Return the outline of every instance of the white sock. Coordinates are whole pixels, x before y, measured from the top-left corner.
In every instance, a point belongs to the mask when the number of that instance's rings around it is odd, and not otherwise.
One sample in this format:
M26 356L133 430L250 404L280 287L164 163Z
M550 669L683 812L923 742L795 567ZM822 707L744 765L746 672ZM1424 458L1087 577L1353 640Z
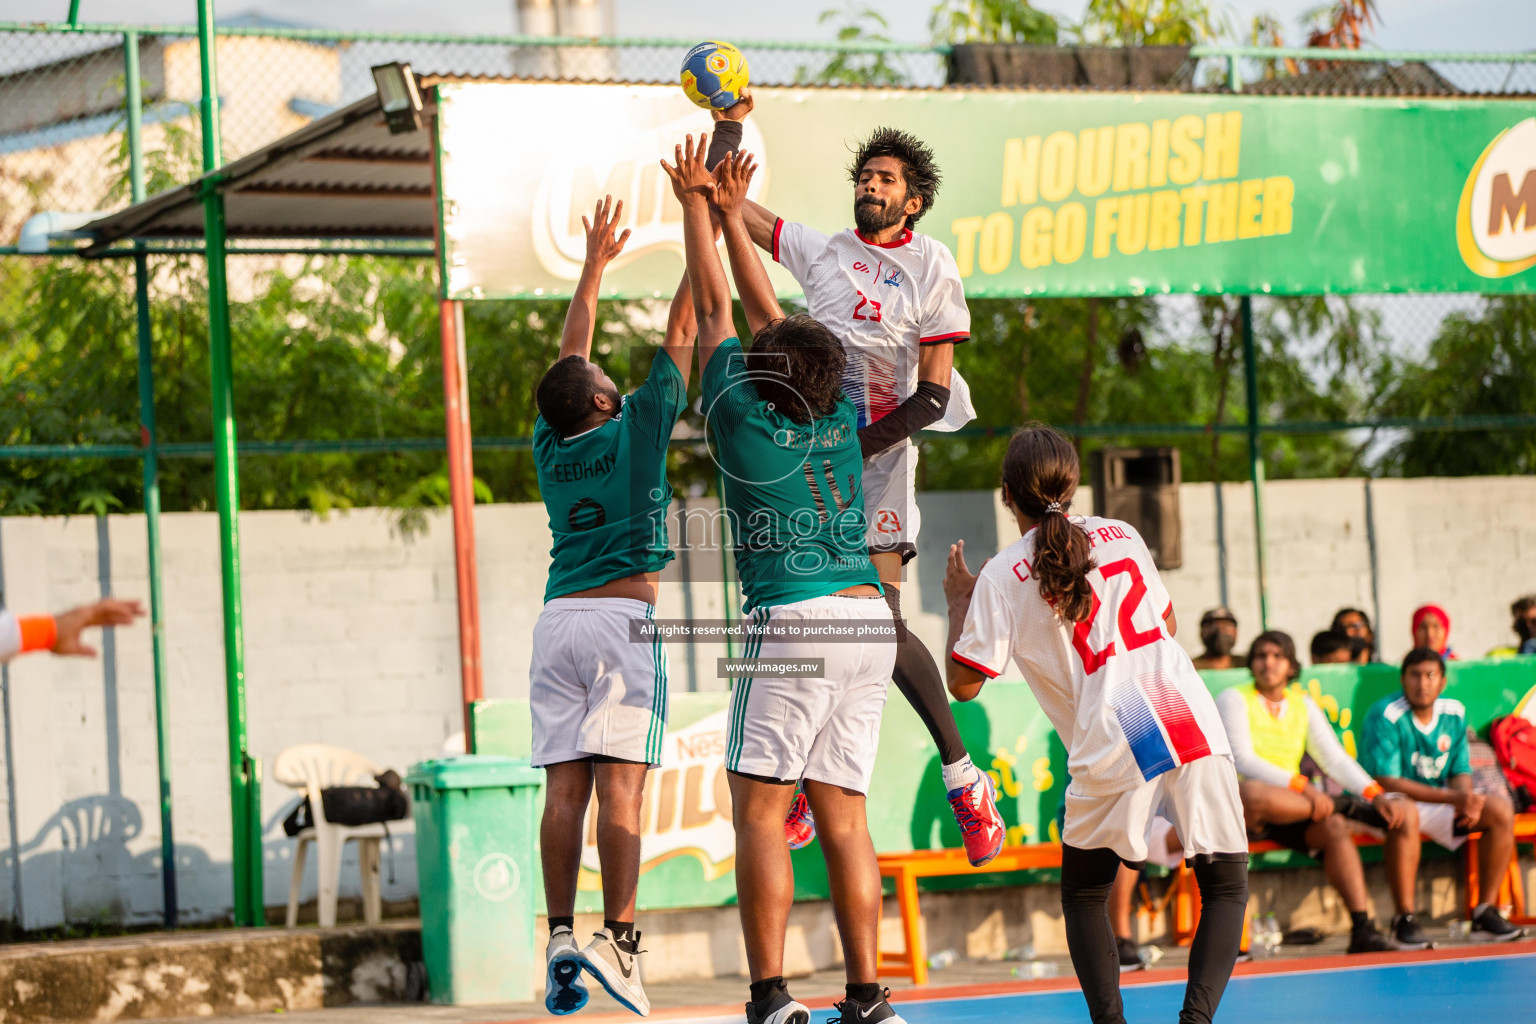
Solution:
M1475 919L1480 916L1483 912L1492 907L1492 903L1479 903L1474 909L1472 913L1472 918Z
M973 785L979 779L980 773L968 755L955 763L943 765L942 769L943 781L947 792Z

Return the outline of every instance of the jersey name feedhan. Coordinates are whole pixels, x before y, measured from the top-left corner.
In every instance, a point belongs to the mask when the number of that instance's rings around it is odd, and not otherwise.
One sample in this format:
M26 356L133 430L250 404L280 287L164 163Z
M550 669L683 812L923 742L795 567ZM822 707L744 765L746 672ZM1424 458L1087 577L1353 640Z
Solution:
M620 415L584 433L564 439L540 417L535 422L534 445L537 477L554 540L545 600L645 572L659 571L674 557L668 543L666 516L672 493L666 477L667 448L673 427L686 405L686 386L676 365L666 351L656 351L647 380L623 401Z

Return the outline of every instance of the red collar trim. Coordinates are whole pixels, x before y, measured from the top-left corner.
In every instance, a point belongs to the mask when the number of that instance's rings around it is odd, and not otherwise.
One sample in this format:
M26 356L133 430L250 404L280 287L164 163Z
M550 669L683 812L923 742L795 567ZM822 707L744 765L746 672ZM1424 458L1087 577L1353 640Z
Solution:
M914 236L910 228L906 228L900 236L890 242L884 243L875 242L865 237L859 230L855 228L855 233L861 242L871 246L888 249L902 246L911 242Z

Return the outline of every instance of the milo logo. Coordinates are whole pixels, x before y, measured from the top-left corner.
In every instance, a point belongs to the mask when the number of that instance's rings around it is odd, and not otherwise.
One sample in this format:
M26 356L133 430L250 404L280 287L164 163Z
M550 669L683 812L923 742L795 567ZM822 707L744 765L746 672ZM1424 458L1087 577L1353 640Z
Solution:
M1530 118L1501 133L1485 149L1473 167L1463 189L1457 213L1457 243L1462 257L1470 269L1482 277L1503 278L1536 266L1536 118Z
M683 256L682 214L659 160L675 161L675 145L687 135L709 130L709 121L702 121L696 108L669 90L666 101L623 105L622 116L598 125L588 124L589 141L556 148L538 183L530 216L534 251L543 270L564 280L577 280L585 255L585 236L581 221L606 194L624 202L617 229L632 231L623 253L609 266L610 271L658 250L670 249ZM748 198L759 199L767 183L767 157L762 133L750 119L745 123L741 148L756 155L760 169L749 187Z

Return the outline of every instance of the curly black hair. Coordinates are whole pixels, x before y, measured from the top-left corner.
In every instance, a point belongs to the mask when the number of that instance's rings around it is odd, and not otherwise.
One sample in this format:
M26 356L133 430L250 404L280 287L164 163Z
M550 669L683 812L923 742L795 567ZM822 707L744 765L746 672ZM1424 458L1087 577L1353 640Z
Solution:
M935 163L932 149L914 135L895 128L883 127L874 130L870 136L859 145L849 169L850 179L857 185L861 172L868 161L876 157L893 157L901 163L907 186L907 200L917 196L923 201L920 210L907 216L907 227L914 225L933 205L941 180L941 175Z
M805 423L830 414L836 407L842 395L841 380L847 358L841 343L831 331L808 314L798 313L766 324L754 337L747 363L758 398L773 404L776 409L794 422Z
M569 436L594 409L593 398L600 390L594 378L590 362L582 356L573 354L555 362L537 384L535 401L540 415L550 427L563 437Z

